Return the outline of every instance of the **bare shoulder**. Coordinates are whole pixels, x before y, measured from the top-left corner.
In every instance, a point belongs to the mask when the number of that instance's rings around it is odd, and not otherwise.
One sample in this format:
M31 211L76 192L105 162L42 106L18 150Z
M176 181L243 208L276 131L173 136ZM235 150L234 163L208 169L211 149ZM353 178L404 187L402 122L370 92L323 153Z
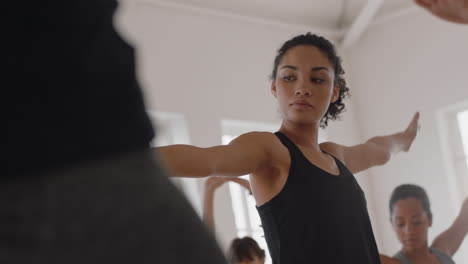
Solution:
M338 159L344 164L346 164L346 162L344 158L345 157L344 152L346 147L342 145L332 142L324 142L320 144L320 148L324 151Z
M258 143L260 143L266 140L270 140L277 137L273 134L274 133L269 132L251 131L253 132L248 132L241 135L236 138L235 140L239 139L246 140L251 140L255 141L259 140L262 141Z
M269 155L274 156L278 148L282 146L281 142L276 135L270 132L266 132L252 131L254 132L249 132L241 135L233 140L228 144L246 144L252 147L261 149L267 152Z
M274 144L277 138L273 133L269 132L263 132L253 131L255 132L251 132L245 133L239 136L230 142L229 144L247 144L251 146L252 147L258 147L267 149L268 148L273 144Z
M268 132L260 132L256 131L254 132L250 132L243 134L237 138L233 140L230 144L236 144L240 142L243 144L248 144L250 147L260 149L266 152L269 157L270 161L270 165L274 167L278 166L282 166L284 162L289 160L289 153L286 147L282 144L280 140L274 133Z

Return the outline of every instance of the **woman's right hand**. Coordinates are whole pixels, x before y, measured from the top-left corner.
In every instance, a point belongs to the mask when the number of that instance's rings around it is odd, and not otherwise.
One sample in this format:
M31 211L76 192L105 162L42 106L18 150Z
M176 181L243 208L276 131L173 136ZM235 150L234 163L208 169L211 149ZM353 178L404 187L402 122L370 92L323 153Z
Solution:
M414 0L416 4L424 8L430 12L434 15L447 21L463 24L468 24L468 0Z

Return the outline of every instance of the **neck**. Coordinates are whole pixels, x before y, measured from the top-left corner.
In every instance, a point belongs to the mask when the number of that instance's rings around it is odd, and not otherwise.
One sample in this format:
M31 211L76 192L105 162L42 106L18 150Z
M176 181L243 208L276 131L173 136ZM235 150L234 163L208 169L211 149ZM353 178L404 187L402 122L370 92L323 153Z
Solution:
M320 152L318 141L318 134L319 124L300 124L289 122L284 119L279 130L281 132L284 134L297 145L299 145L313 148Z

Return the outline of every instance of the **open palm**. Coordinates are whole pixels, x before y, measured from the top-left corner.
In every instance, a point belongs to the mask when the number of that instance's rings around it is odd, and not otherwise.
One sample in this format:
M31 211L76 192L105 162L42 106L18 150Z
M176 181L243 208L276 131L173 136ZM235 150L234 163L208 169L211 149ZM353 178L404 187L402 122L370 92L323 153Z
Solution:
M468 0L414 0L416 4L426 9L433 14L445 20L452 22L464 24L468 24Z
M407 151L410 149L411 145L415 138L417 134L419 127L419 121L420 113L418 112L417 111L414 115L412 120L408 126L403 133L405 141L404 139L404 142L403 151Z

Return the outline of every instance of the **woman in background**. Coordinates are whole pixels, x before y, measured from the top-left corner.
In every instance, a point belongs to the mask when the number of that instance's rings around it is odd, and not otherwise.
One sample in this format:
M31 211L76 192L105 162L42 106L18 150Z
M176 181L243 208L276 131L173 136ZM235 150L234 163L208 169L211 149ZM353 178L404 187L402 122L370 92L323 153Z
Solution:
M393 192L389 203L392 226L402 246L401 250L394 255L393 258L382 256L382 263L387 264L399 263L402 264L415 264L422 263L429 264L433 263L442 264L453 264L452 256L456 253L468 232L468 198L464 201L459 215L448 229L437 236L429 247L428 244L428 230L432 223L433 216L430 207L430 203L427 195L425 191L422 187L411 184L405 184L397 187Z

